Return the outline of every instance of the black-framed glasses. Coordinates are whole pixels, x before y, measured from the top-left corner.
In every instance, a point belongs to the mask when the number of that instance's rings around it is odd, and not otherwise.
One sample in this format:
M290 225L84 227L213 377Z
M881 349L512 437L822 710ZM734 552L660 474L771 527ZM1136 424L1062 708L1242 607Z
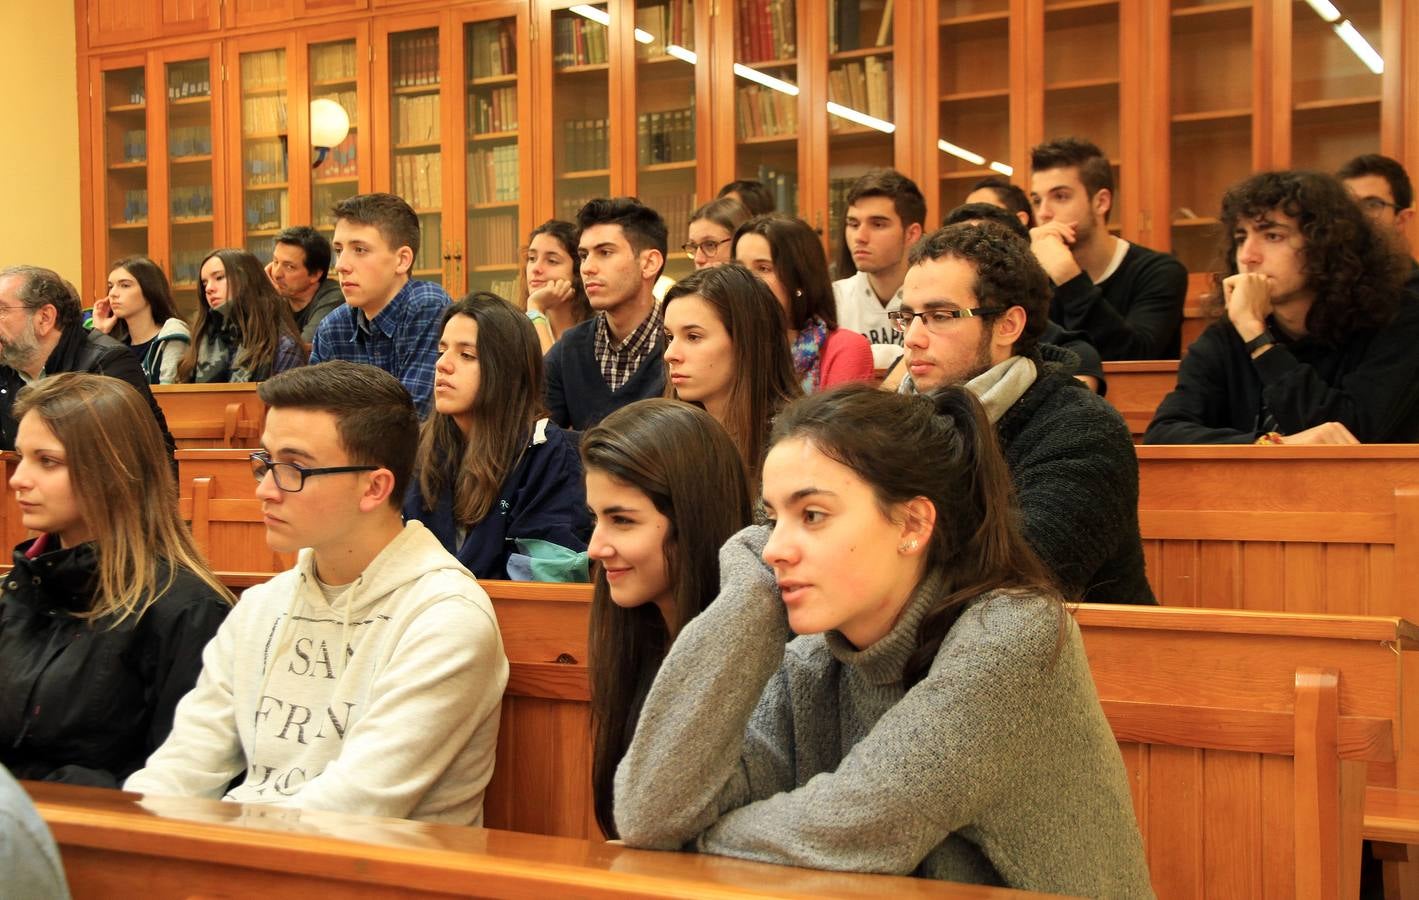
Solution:
M896 332L905 333L910 327L913 319L920 317L929 332L939 334L947 331L952 321L964 318L984 317L1005 312L1009 307L980 307L965 309L950 309L944 308L930 309L919 312L904 310L891 311L886 314Z
M1357 201L1365 213L1375 215L1381 214L1387 209L1393 209L1397 212L1402 210L1397 204L1386 201L1381 198L1371 196L1360 199Z
M697 250L703 252L707 258L713 258L722 245L730 243L731 239L717 240L707 239L697 243L689 240L681 248L692 261L695 257Z
M276 485L283 492L295 493L301 491L307 478L320 475L372 471L376 471L380 466L343 466L312 468L293 463L273 461L265 451L260 451L249 454L253 476L258 483L262 482L268 472L272 474Z

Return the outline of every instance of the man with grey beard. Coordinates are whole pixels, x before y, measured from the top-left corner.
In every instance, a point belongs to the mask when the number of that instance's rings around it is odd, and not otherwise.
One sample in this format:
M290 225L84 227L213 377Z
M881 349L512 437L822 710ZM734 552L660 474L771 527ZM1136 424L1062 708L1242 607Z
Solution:
M0 270L0 449L12 450L18 423L11 412L18 391L43 377L62 372L84 372L115 377L132 385L150 406L171 455L176 447L161 410L151 392L137 356L127 346L99 332L85 330L82 325L82 309L76 291L52 270L33 266L14 266Z

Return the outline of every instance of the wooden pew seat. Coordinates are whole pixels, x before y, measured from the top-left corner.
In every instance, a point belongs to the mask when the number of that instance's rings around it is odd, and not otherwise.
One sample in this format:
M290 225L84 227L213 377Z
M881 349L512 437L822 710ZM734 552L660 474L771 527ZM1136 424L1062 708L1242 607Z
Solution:
M995 888L936 882L913 878L816 871L703 855L634 850L605 842L204 800L159 797L30 781L24 784L60 845L69 885L76 899L142 896L148 900L197 897L336 898L413 897L665 897L710 898L758 896L948 898L1002 900L1040 895Z
M179 449L214 447L237 448L256 448L264 424L265 406L258 396L256 383L206 384L154 385L152 391L167 420L169 429Z

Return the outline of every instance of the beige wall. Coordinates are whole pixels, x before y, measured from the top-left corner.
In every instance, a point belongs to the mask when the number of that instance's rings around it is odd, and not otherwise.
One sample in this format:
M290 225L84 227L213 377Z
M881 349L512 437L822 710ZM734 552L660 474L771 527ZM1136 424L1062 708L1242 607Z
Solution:
M53 268L78 285L81 278L80 164L74 3L62 1L43 3L32 0L0 0L0 116L5 132L0 138L0 265L27 263Z

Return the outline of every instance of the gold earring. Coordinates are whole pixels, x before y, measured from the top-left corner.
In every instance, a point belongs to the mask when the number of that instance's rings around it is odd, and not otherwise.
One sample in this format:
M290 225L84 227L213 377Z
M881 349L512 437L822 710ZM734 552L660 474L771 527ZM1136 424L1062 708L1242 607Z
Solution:
M916 551L919 545L917 539L912 539L899 545L899 553L905 553Z

